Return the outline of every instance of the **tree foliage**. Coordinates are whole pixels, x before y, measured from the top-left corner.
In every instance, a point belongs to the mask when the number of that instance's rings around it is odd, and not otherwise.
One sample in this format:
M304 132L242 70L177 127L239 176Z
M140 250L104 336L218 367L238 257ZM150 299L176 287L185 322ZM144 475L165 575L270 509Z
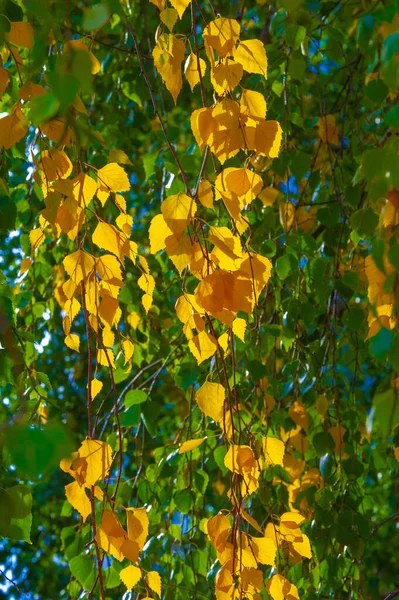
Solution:
M49 0L0 0L0 224L1 250L0 309L1 458L0 517L2 590L9 598L122 598L291 600L325 598L382 599L398 587L395 559L399 551L396 523L399 449L399 333L397 329L399 276L399 106L398 0L242 0L112 0L72 2Z

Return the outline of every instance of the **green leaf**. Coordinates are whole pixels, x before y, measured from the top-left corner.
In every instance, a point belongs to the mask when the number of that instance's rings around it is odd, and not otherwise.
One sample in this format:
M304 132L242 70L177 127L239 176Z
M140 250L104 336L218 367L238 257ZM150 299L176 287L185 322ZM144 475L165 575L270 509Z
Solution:
M20 477L27 477L34 480L41 474L47 473L52 469L58 466L61 459L69 457L73 451L73 447L68 433L66 429L63 425L55 423L48 423L46 427L41 429L37 427L20 424L9 427L5 430L4 435L6 446L9 452L11 461L16 467Z
M287 44L296 50L298 49L300 45L303 41L306 35L306 29L301 25L293 24L289 24L286 28L286 38Z
M58 99L54 93L49 92L31 99L30 104L29 119L35 127L39 127L43 123L49 120L57 114L60 104Z
M376 394L373 399L374 413L374 425L377 432L381 435L386 436L390 435L395 426L399 424L399 401L394 389L390 389L386 391Z
M322 456L328 453L334 452L335 444L334 440L331 435L328 431L325 431L317 433L313 436L312 443L318 456Z
M395 106L390 110L389 110L384 119L385 123L398 130L399 130L399 106Z
M301 151L298 151L294 153L291 164L291 173L295 176L297 180L301 180L306 174L309 171L312 160L311 156Z
M76 556L70 560L69 565L72 574L78 581L85 590L90 590L94 583L95 578L95 574L94 563L93 559L83 553L78 556Z
M382 327L376 335L371 338L370 347L371 353L376 357L383 360L386 356L392 344L393 338L393 332L389 330L384 327Z
M131 390L126 394L124 402L126 408L146 402L148 398L148 394L145 392L141 390Z
M292 256L288 254L284 254L284 255L278 258L276 262L276 271L279 278L283 280L287 278L296 268L297 264L295 260Z
M85 30L94 30L99 28L105 24L109 18L110 14L108 6L104 3L100 3L85 10L83 18L82 25Z
M174 495L174 500L176 507L181 513L185 514L189 513L194 503L195 498L193 492L189 489L177 491Z
M5 196L0 193L0 230L10 231L15 229L15 223L17 215L17 211L15 203L11 198Z
M366 85L365 90L367 96L374 102L379 104L383 102L386 97L388 93L388 88L386 84L380 79L376 79L371 81Z
M351 226L361 235L369 236L375 233L379 220L379 215L369 208L362 208L354 213L351 217L350 222Z
M31 512L32 506L32 497L30 487L23 485L17 485L7 489L0 489L0 535L6 538L18 541L23 541L31 543L30 536L32 521L32 516Z

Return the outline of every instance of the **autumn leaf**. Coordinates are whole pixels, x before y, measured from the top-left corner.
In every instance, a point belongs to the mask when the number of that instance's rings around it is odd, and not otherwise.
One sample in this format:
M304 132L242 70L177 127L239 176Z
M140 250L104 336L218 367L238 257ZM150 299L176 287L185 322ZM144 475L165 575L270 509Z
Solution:
M163 33L158 37L156 45L153 50L154 63L166 86L176 103L179 94L182 87L182 75L181 71L185 47L183 42L171 34ZM183 0L176 0L181 5Z
M184 67L184 73L192 91L194 91L195 86L204 78L206 73L207 66L204 60L200 57L193 53L190 53L186 60Z
M156 571L151 571L147 573L147 581L149 588L159 596L161 596L161 578L158 572Z
M267 61L266 54L263 43L259 40L249 40L245 41L241 41L234 52L234 60L242 65L245 70L250 73L258 73L266 77L267 73Z
M200 446L206 438L204 437L205 438L200 438L193 440L188 440L183 443L180 447L179 450L179 454L182 454L191 451L196 448Z
M131 590L138 582L141 578L142 574L141 575L141 571L137 566L130 565L119 572L120 578L128 590Z

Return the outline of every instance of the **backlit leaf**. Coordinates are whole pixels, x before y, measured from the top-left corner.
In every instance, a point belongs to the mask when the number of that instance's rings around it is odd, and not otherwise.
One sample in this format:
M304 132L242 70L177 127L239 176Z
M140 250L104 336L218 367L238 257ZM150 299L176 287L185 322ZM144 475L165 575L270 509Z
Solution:
M141 570L137 567L133 565L129 565L129 566L120 571L120 578L128 590L131 590L138 582L141 578L142 574L141 575Z
M188 440L183 443L180 447L179 450L179 454L182 454L190 451L200 446L206 438L197 438L199 439Z

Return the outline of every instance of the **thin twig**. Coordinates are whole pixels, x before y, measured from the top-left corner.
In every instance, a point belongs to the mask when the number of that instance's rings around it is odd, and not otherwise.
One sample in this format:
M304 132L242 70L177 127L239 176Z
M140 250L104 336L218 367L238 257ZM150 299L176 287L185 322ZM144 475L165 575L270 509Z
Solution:
M391 515L383 520L379 523L376 524L372 530L371 535L374 535L378 529L384 525L386 523L390 521L399 519L399 513L394 513L396 514Z

